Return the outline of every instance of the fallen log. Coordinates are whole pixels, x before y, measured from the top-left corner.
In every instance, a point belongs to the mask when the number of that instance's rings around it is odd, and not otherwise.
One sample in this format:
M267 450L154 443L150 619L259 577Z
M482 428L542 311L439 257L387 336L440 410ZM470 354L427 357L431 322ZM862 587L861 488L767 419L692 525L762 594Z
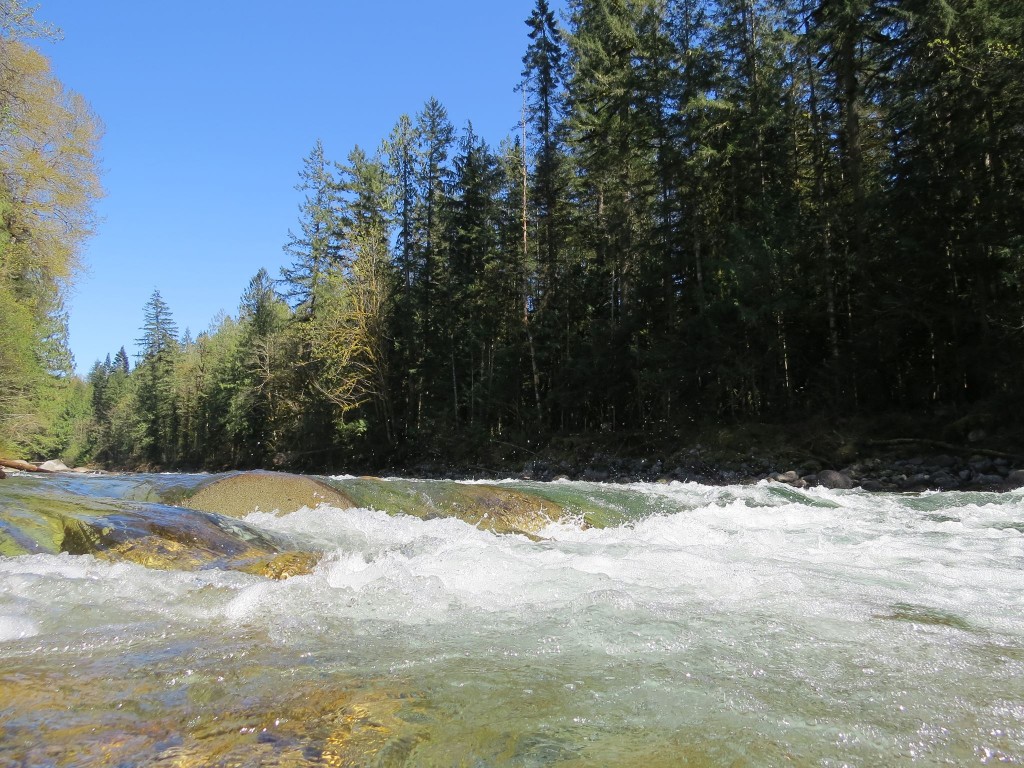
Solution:
M0 466L20 470L32 472L50 473L50 470L46 470L34 464L22 460L6 459L0 458Z

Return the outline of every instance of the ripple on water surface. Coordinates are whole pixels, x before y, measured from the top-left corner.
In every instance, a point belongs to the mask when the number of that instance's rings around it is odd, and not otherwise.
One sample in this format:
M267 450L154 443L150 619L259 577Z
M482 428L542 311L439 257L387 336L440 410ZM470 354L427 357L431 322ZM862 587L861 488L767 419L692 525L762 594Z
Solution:
M717 488L686 484L616 488L567 482L546 492L607 506L610 528L584 528L572 520L550 523L536 540L478 530L455 519L420 519L369 510L306 509L282 518L253 513L245 522L327 553L313 573L279 582L233 572L168 573L81 557L41 555L0 559L0 683L7 701L0 710L0 762L55 765L263 764L268 765L829 765L954 764L1024 760L1024 533L1024 495L934 494L911 496L783 489L769 485ZM62 763L53 756L73 747L75 757Z

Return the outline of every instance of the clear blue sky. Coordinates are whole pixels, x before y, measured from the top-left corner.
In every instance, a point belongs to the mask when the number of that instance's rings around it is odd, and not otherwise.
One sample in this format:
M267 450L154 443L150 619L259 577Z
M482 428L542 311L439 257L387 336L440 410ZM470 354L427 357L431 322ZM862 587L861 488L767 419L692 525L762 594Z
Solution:
M294 190L302 160L320 137L330 160L342 161L355 144L374 150L402 113L415 114L432 95L447 107L451 120L460 130L468 119L493 146L517 129L521 97L512 90L519 80L533 0L381 0L293 0L281 4L256 0L179 0L169 3L128 0L39 0L38 17L62 27L64 40L41 47L52 60L57 77L88 100L106 127L100 155L107 195L99 204L100 227L83 252L86 269L70 296L70 343L80 373L123 345L133 354L145 304L155 287L160 290L181 330L204 331L220 310L232 315L249 280L261 266L275 275L287 259L282 250L289 229L296 229L301 194Z

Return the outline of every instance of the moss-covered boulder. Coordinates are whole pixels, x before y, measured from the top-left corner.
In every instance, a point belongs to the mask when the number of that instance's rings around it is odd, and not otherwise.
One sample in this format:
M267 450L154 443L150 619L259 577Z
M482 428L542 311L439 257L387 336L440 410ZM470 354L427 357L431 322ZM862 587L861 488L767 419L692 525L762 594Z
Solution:
M240 518L257 511L285 515L306 507L313 509L322 504L344 509L356 506L344 493L313 477L283 473L265 472L244 472L219 476L201 485L180 501L181 505L188 508Z
M376 478L325 479L284 473L248 472L217 477L197 487L180 502L185 507L240 518L255 511L271 512L280 515L324 504L341 509L360 507L373 509L394 515L405 514L424 519L453 517L485 530L500 534L515 533L534 535L550 522L563 516L562 505L535 494L499 485L471 484L441 481L384 480Z
M330 481L357 506L374 509L391 514L405 514L425 519L454 517L478 528L500 534L518 533L533 536L552 521L563 517L563 509L559 504L531 493L499 485L458 483L449 481L384 480L375 478L359 478Z

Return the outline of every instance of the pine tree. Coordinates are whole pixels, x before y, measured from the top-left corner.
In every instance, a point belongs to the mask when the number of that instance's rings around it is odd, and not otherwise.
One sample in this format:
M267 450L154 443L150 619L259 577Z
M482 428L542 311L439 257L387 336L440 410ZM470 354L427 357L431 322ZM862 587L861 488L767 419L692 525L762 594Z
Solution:
M211 407L227 393L227 404L215 408L220 416L226 409L225 431L237 463L258 466L266 466L278 451L288 412L288 370L295 362L284 360L284 330L289 314L287 306L275 289L269 273L261 268L249 282L240 302L237 345L225 344L226 349L217 356L225 358L215 373L220 385L210 395ZM229 327L223 323L224 335L228 335Z
M419 161L418 191L414 219L417 230L417 248L414 253L415 273L413 289L417 320L416 341L422 355L416 364L418 375L415 390L417 394L417 426L424 426L423 417L436 418L434 400L442 400L439 382L444 380L445 349L436 331L444 312L437 295L440 272L443 268L445 219L451 176L449 157L455 131L448 118L447 109L435 98L430 98L416 119Z
M144 309L143 335L136 342L141 354L136 372L139 379L138 397L139 409L145 430L143 450L147 459L157 465L174 464L178 435L178 409L174 397L174 369L179 350L177 329L168 306L158 290L154 290Z
M420 161L419 195L417 215L421 251L418 258L417 271L422 317L422 334L426 338L431 336L435 319L433 315L434 293L438 275L440 253L443 246L444 215L451 175L448 159L455 131L449 121L447 111L437 99L431 97L417 116L416 131Z
M864 307L875 316L869 325L897 329L901 343L869 351L885 359L888 367L875 369L877 386L885 395L919 407L942 402L960 404L998 397L1006 403L1020 403L1012 361L1021 348L1022 267L1018 255L1023 234L1020 219L1024 110L1022 103L1024 7L1019 2L993 3L954 0L942 3L912 2L885 9L884 78L876 78L869 98L885 109L889 131L886 163L881 175L886 189L886 214L880 223L895 258L883 260L875 250L867 286L875 299Z
M113 360L112 367L110 368L111 372L120 371L125 374L130 373L130 364L127 352L122 345L116 354Z
M318 140L304 162L297 190L306 194L300 209L300 234L289 233L289 241L283 250L293 258L291 266L282 269L282 277L286 286L285 294L300 315L307 318L314 314L317 291L322 285L332 265L337 262L341 249L337 208L337 183L325 158L322 143Z
M585 306L593 313L588 344L589 360L577 360L577 383L589 389L589 422L617 428L638 405L635 378L629 373L637 336L649 322L643 292L650 272L664 256L656 250L657 231L656 204L661 179L658 164L658 133L663 111L662 83L644 63L661 53L650 45L663 43L658 6L652 2L627 3L617 0L570 3L572 28L569 40L573 75L570 85L569 141L577 169L577 206L583 221L579 245L589 254Z
M556 303L552 296L558 290L563 223L560 208L566 190L565 167L566 161L561 143L564 98L563 87L566 76L566 58L565 45L547 0L538 0L528 22L530 44L524 57L521 88L524 92L525 116L534 154L531 195L537 242L535 250L539 254L540 288L543 303Z
M448 375L451 397L449 410L456 427L463 423L475 424L483 395L482 380L486 374L486 360L493 352L501 316L501 307L496 304L497 297L484 278L494 277L490 267L498 258L499 216L497 201L501 180L497 161L484 141L479 138L469 123L462 136L454 162L454 174L445 239L447 244L446 271L442 274L444 298L449 310L441 321L441 334L447 339Z
M420 175L416 131L408 115L402 115L384 144L383 151L395 201L393 220L396 241L394 259L398 277L394 299L394 319L392 331L393 349L391 370L393 379L389 387L393 394L391 400L396 422L404 428L417 411L420 361L423 347L419 342L418 304L415 292L417 271L416 259L421 245L415 222L418 194L417 180Z

